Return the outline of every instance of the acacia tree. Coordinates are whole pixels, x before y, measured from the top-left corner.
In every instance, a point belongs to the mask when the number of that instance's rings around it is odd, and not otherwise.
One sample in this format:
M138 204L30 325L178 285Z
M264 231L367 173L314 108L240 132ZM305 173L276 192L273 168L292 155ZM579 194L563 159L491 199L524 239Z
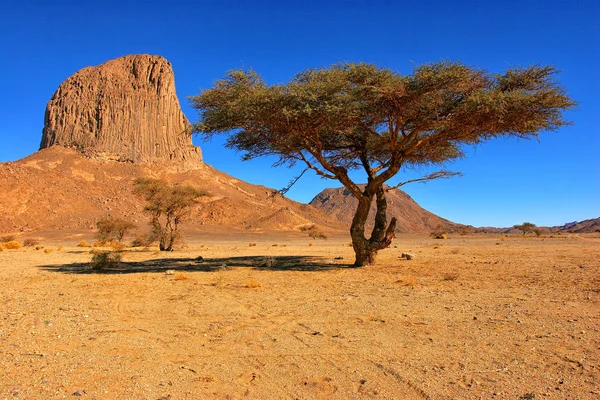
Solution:
M190 99L193 107L198 110L199 122L194 124L194 131L207 139L218 134L227 135L226 146L243 152L242 159L246 160L261 156L274 155L278 157L275 165L292 166L299 161L322 177L340 181L359 201L350 230L356 258L355 267L373 263L377 251L389 246L394 236L396 218L387 223L387 206L384 183L406 168L441 164L464 156L465 146L500 137L530 138L545 130L554 130L566 124L561 112L576 105L555 80L556 71L552 67L536 66L509 69L502 74L493 74L455 62L439 62L416 67L411 75L404 76L394 71L363 63L338 64L324 69L310 69L300 73L287 84L269 85L253 70L232 70L211 88ZM365 234L365 224L373 200L376 204L375 224L369 239ZM401 183L392 188L413 181L424 181L456 175L446 169L422 177ZM353 170L364 170L367 183L363 186L353 181L348 174Z
M172 186L161 180L149 178L139 178L134 181L135 187L135 193L144 197L147 203L144 209L150 216L151 236L159 241L159 247L160 251L172 251L175 243L180 239L179 224L182 223L189 214L193 205L197 204L199 198L207 195L207 192L188 185L178 185Z
M530 222L525 222L522 224L514 225L514 228L522 231L524 237L527 233L531 232L535 232L533 231L537 228L536 225ZM539 235L540 234L536 235L539 236Z

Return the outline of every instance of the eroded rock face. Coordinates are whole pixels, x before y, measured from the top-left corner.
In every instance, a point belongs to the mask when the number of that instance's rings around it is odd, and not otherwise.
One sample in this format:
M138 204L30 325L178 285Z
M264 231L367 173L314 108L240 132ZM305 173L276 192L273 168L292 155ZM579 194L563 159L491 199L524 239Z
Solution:
M181 110L175 89L174 74L170 63L162 57L151 55L128 55L94 67L87 67L77 72L61 84L47 105L42 139L40 149L56 145L77 149L86 155L107 157L113 159L138 163L172 160L198 161L202 159L200 148L191 144L191 125Z

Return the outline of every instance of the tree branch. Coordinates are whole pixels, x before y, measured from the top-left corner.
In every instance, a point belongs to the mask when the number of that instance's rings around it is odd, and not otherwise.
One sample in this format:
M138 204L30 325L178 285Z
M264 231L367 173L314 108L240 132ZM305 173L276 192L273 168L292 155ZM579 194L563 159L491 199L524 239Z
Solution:
M462 173L458 172L444 171L438 171L420 178L408 180L387 188L386 191L390 191L396 189L409 183L417 182L421 182L423 183L427 181L438 179L445 179L456 176L462 176Z

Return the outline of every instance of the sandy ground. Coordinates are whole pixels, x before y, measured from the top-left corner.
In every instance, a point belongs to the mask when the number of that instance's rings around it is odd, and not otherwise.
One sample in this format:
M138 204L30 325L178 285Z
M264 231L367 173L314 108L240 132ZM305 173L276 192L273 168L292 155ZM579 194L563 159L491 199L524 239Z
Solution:
M206 235L188 238L188 248L163 255L153 250L129 249L124 252L124 263L117 269L100 273L88 271L89 249L74 246L79 240L42 241L43 249L26 248L0 251L0 399L51 399L58 398L115 399L585 399L600 398L600 234L532 238L488 236L452 236L446 240L400 235L392 248L381 253L377 265L358 269L348 268L353 256L346 237L333 237L326 241L313 241L303 236L262 235L231 238ZM413 253L414 260L399 260L402 251Z

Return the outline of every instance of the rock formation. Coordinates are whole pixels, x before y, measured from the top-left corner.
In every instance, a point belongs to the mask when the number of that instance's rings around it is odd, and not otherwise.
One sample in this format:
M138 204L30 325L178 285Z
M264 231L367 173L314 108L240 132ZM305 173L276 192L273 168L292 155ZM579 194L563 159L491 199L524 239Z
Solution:
M110 159L138 163L171 160L202 161L200 148L192 145L191 136L191 125L181 110L175 89L174 76L171 64L163 57L151 55L128 55L94 67L87 67L77 72L60 85L46 107L45 121L40 149L56 145L75 149L89 156L103 156Z

